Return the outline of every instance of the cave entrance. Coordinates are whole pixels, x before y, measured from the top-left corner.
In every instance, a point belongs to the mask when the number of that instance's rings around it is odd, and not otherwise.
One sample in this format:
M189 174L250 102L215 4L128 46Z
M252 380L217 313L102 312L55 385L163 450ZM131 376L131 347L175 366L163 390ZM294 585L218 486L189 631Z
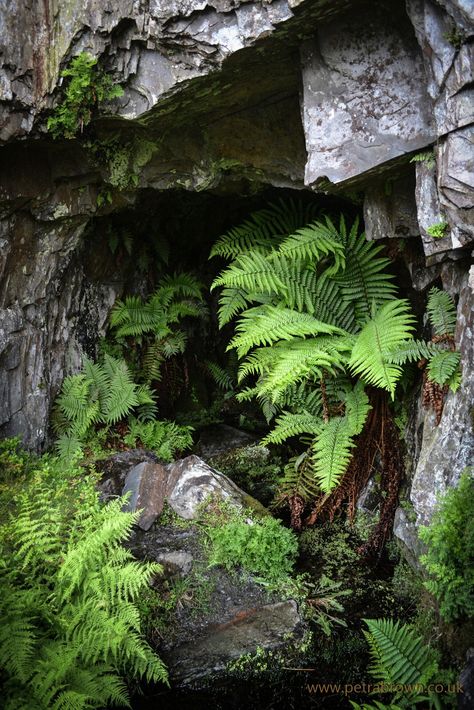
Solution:
M229 394L237 365L225 350L234 331L231 323L220 330L218 319L218 292L210 290L212 282L227 263L222 257L209 258L212 247L219 237L246 219L254 212L275 203L295 201L304 205L313 204L320 214L330 214L337 218L342 212L350 223L360 212L360 205L343 198L304 191L270 187L252 188L240 185L237 193L235 184L225 184L215 190L199 192L180 190L161 191L144 190L139 193L134 205L92 221L85 242L94 247L86 258L89 275L96 281L116 281L120 300L130 296L138 296L145 300L158 289L165 278L185 272L193 275L202 285L202 296L207 309L204 317L183 319L182 325L187 341L185 351L163 361L160 376L153 384L157 392L160 418L176 419L196 427L220 421L236 426L245 424L251 419L265 421L249 405L246 415ZM119 352L113 330L109 328L106 337L99 347L114 354ZM121 338L122 352L134 358L134 350L144 345L131 338ZM93 358L98 356L96 345L90 354Z

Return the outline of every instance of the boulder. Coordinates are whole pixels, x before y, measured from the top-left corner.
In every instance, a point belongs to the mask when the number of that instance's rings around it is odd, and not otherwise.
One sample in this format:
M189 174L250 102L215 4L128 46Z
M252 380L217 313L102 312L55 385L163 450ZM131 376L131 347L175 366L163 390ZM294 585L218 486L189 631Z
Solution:
M239 509L250 507L262 514L267 512L260 503L243 491L226 476L212 468L195 454L167 465L162 465L154 454L141 450L134 450L115 455L101 465L104 474L100 484L101 493L104 498L112 496L128 494L129 498L125 509L132 511L142 510L138 524L144 530L148 530L162 511L166 501L178 516L188 521L199 517L200 507L209 498L227 501Z
M250 445L255 444L259 438L252 434L224 424L218 424L204 428L201 432L196 451L205 461L223 454L226 454L233 450Z

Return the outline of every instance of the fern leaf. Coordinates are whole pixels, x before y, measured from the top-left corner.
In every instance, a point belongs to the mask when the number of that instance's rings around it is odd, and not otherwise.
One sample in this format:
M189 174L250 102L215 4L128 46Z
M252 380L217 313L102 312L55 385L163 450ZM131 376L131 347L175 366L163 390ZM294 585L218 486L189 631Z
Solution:
M210 257L219 256L229 259L233 259L248 251L256 251L265 254L278 243L278 237L290 234L309 222L316 215L318 207L313 202L305 206L300 202L292 200L285 201L281 200L279 202L252 214L250 218L237 227L230 230L218 239L211 250Z
M454 374L458 369L460 361L460 352L446 351L446 350L437 353L431 357L427 366L429 378L432 381L442 386L450 381Z
M305 412L296 414L285 412L277 418L275 426L271 432L265 436L262 442L262 446L271 443L276 444L280 444L289 438L306 433L316 435L319 431L323 423L321 418Z
M435 668L435 664L433 654L424 644L421 638L417 636L409 626L390 619L364 619L368 629L364 634L370 646L372 661L371 673L376 679L388 684L399 685L413 685L427 682L432 675Z
M334 281L339 284L345 301L354 304L356 318L359 323L363 323L370 316L373 303L379 306L395 297L396 289L392 283L393 277L385 271L390 263L389 259L377 256L384 248L372 242L366 241L364 232L358 234L358 221L355 222L346 238L344 236L346 232L343 218L341 218L341 237L345 243L346 251L346 264L344 272L333 277Z
M440 336L445 335L454 335L456 323L456 308L453 300L448 293L434 287L430 290L427 305L427 310L430 322L435 334Z
M354 436L362 432L368 413L371 408L368 398L364 390L363 382L359 381L355 386L352 391L347 392L345 397L346 415L350 431Z
M286 308L265 305L248 309L239 320L236 327L237 334L230 342L228 349L235 348L240 358L244 356L252 347L269 344L281 339L288 340L294 337L301 337L307 335L316 335L320 333L344 335L344 331L337 327L318 320L308 314L302 313Z
M315 476L311 459L307 452L303 452L301 455L292 457L285 467L283 476L278 485L279 494L285 496L291 496L298 495L307 501L314 500L320 492Z
M401 366L387 362L386 352L394 350L404 342L412 337L414 317L410 313L408 301L396 299L382 306L365 325L356 339L349 363L353 373L362 376L367 383L390 391L393 400L396 384L402 373Z
M337 484L345 472L352 456L351 450L354 446L353 437L353 432L346 417L334 417L322 426L319 433L312 445L312 459L317 480L322 491L326 493L331 491Z
M216 278L211 286L211 290L219 286L229 287L239 289L253 293L265 293L279 295L284 295L287 291L287 287L280 277L277 267L262 255L255 251L251 251L240 256L225 270Z
M293 260L299 259L319 262L330 256L333 262L328 273L336 273L345 267L345 254L344 247L340 240L329 227L321 222L315 222L298 230L285 239L281 244L278 252Z
M441 350L440 346L433 343L412 339L413 340L402 341L400 345L393 349L386 351L384 355L388 362L399 365L405 364L407 362L411 362L420 360L424 358L428 359Z

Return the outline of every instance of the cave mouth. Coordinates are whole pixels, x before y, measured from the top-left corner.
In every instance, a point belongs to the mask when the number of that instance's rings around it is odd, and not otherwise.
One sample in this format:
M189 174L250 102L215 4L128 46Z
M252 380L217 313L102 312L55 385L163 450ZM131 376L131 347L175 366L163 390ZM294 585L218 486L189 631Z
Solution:
M221 235L240 224L255 212L272 204L295 202L303 205L313 203L322 216L327 213L337 220L342 213L349 223L362 216L360 206L348 199L301 190L264 186L256 189L253 184L235 193L235 183L211 191L193 192L182 190L157 191L149 189L140 191L134 205L92 220L85 235L84 267L90 281L103 284L113 282L119 299L134 295L146 299L159 288L163 277L184 272L192 274L203 286L202 293L207 312L203 319L184 319L183 324L187 337L186 351L170 363L165 363L165 375L154 385L158 395L160 417L196 424L193 412L204 411L213 406L217 384L212 382L206 363L214 363L226 369L229 358L226 349L234 331L231 323L220 330L218 320L218 290L210 291L213 280L228 263L221 257L209 258L212 246ZM114 337L110 327L101 341L78 336L85 353L95 360L104 348L114 350ZM241 409L226 408L221 414L226 424L236 425L242 422ZM252 416L256 415L257 407L251 408ZM127 348L132 349L136 346L130 341Z

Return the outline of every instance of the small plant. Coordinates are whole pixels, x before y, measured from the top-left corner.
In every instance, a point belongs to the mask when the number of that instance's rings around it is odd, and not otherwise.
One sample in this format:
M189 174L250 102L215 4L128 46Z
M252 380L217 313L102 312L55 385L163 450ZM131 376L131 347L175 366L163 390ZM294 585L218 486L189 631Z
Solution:
M474 527L472 522L474 518L474 479L471 470L467 469L462 475L457 488L450 489L441 501L430 525L419 530L421 540L427 544L428 552L420 558L430 577L424 586L438 599L441 614L446 621L450 622L465 617L470 618L474 617Z
M237 517L218 526L206 528L209 544L209 565L222 565L228 569L240 567L255 575L265 582L271 585L277 585L285 580L292 570L297 552L297 541L293 532L282 526L277 519L270 517L254 521L247 522L243 517Z
M82 710L112 705L129 706L128 690L124 677L167 682L167 673L161 661L142 638L137 601L160 569L159 565L137 562L121 544L129 535L138 514L122 512L123 498L103 506L99 500L95 477L85 477L83 471L50 458L38 464L20 493L10 501L15 514L0 525L0 612L3 620L0 629L0 662L3 685L2 703L9 710L20 708Z
M60 74L68 80L63 100L54 110L52 116L48 119L47 126L54 138L64 137L70 139L75 137L78 131L82 132L92 119L93 112L103 101L123 95L123 89L118 85L114 84L112 78L97 67L98 60L85 51L72 60L70 66Z
M433 224L427 227L426 231L428 235L435 239L441 239L445 237L449 228L449 224L444 221L437 223Z
M131 447L135 447L139 445L147 449L154 451L160 459L169 462L173 460L176 452L185 450L191 446L193 442L192 432L193 428L188 426L180 425L173 422L155 420L146 422L142 422L135 418L131 418L129 422L129 431L123 438L124 443Z
M433 151L424 151L413 155L409 162L411 163L422 162L426 164L430 168L435 167L436 163L435 155Z

